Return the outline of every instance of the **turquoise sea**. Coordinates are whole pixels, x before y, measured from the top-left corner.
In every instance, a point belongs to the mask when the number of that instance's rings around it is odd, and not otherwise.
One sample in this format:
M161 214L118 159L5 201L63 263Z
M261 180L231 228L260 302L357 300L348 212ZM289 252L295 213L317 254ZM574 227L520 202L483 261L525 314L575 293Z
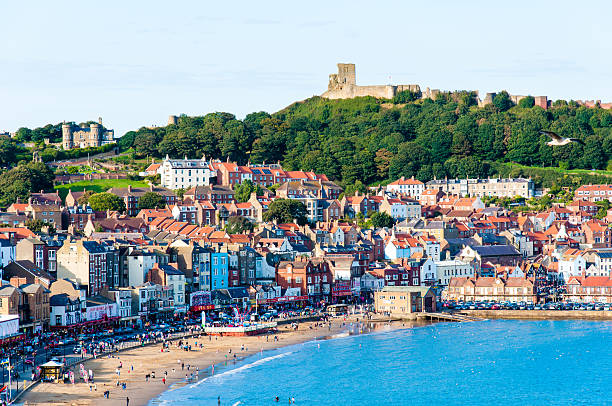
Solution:
M256 355L226 366L217 366L214 374L194 383L168 391L152 401L151 405L217 405L218 395L222 405L265 405L288 404L291 396L297 405L602 405L612 404L612 323L593 321L532 321L496 320L468 323L441 323L405 329L342 337L296 345Z

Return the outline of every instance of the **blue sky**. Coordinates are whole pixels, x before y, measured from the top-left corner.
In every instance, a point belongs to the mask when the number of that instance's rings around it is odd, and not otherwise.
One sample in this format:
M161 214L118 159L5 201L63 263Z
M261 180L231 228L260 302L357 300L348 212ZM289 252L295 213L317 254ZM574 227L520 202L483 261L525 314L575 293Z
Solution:
M21 126L34 127L65 120L78 122L103 117L105 125L116 130L117 135L144 125L164 125L169 114L203 114L214 111L227 111L242 117L252 111L276 111L289 104L323 92L337 62L355 62L358 84L412 83L447 90L467 89L485 92L505 89L514 94L547 95L552 98L612 100L612 23L612 3L601 1L515 1L511 2L473 1L243 1L62 1L0 2L0 130L14 131Z

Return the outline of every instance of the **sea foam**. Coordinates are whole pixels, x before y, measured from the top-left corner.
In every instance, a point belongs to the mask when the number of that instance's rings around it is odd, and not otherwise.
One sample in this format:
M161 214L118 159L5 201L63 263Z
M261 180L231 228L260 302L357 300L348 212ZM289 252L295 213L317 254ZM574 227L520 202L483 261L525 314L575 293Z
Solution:
M279 354L260 359L251 363L241 366L237 368L228 370L219 374L209 376L189 386L189 388L194 388L206 381L217 379L236 374L252 368L272 361L281 358L291 355L294 352L291 351Z

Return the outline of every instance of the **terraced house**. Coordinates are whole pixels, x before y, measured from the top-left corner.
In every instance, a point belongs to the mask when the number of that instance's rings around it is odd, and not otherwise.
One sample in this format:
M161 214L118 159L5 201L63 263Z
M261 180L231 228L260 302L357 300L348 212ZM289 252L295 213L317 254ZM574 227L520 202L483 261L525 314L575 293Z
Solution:
M521 277L478 277L474 278L468 277L463 278L459 277L454 277L450 279L446 294L446 299L460 301L470 301L525 302L536 303L538 299L535 281L533 278Z
M594 302L605 303L612 303L612 278L609 276L572 276L566 285L567 294L565 295L566 299L573 302L590 303Z

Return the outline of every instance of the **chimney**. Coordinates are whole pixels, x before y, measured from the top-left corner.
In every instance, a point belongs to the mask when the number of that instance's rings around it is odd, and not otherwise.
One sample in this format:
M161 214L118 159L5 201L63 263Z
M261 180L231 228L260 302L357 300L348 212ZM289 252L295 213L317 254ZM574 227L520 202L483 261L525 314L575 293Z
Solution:
M17 288L19 288L19 286L27 283L27 282L26 278L18 277L14 276L16 277L11 277L9 282L11 286L13 286Z

